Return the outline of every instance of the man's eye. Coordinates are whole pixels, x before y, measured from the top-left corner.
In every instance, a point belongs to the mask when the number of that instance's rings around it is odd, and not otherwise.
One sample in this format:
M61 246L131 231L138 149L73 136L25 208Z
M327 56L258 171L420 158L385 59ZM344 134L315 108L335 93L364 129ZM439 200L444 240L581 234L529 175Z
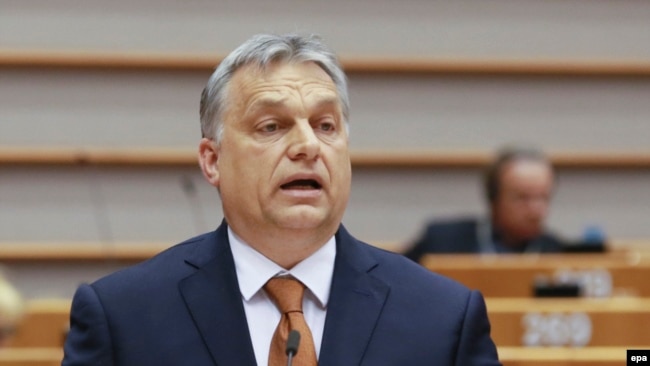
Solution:
M262 126L261 129L264 132L273 132L278 130L278 126L277 123L269 123Z
M335 128L334 124L330 122L322 122L324 123L320 123L319 128L323 131L330 132L328 131L333 131Z

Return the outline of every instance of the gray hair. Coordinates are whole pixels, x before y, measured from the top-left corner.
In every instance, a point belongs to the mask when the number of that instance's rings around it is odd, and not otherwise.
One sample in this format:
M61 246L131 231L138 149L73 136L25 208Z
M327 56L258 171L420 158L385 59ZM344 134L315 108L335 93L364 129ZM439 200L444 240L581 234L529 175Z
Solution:
M258 34L249 39L225 57L211 76L201 95L200 111L201 131L203 137L214 139L218 143L222 140L223 126L221 116L224 110L228 92L228 86L235 72L242 66L253 64L263 70L267 68L272 62L314 62L330 76L336 87L341 103L343 117L347 128L349 113L349 100L346 77L334 53L316 35L302 36L291 34L282 35Z

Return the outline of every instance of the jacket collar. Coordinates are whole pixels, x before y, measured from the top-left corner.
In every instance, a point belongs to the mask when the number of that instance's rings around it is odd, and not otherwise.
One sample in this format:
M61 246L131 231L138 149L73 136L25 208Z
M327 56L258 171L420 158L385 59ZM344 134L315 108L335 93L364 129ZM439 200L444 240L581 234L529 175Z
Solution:
M195 249L185 260L187 264L196 267L196 272L180 281L179 289L197 327L216 365L255 365L256 363L236 275L234 263L227 236L227 226L224 221L215 232L205 236L202 243L194 244Z
M196 268L196 272L179 282L179 289L197 327L216 365L256 365L255 358L238 284L234 263L227 236L227 226L224 221L216 231L205 236L185 259L186 263ZM379 264L372 255L367 245L355 240L341 224L336 236L337 253L319 360L319 366L355 365L360 364L390 290L388 285L370 274Z
M371 274L379 265L371 253L367 245L358 241L349 234L342 225L336 235L337 243L337 254L332 285L320 354L319 365L323 366L350 365L356 365L360 364L372 335L390 290L388 285Z

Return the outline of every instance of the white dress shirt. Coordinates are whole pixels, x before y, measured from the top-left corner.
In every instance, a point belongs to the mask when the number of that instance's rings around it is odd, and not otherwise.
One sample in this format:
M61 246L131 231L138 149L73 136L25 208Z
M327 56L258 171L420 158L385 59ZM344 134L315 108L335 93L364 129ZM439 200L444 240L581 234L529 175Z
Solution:
M262 288L269 279L278 275L290 275L299 280L307 287L303 299L303 313L312 333L317 355L319 355L332 279L336 252L335 238L333 237L320 249L289 270L283 268L273 262L244 242L228 227L228 234L243 303L256 360L259 366L268 365L269 350L272 337L281 317L280 312Z

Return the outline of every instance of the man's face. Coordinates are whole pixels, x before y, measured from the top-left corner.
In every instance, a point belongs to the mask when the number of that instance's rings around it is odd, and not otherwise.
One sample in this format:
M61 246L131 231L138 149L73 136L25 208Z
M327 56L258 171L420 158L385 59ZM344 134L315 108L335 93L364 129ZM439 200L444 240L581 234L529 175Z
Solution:
M228 90L226 107L222 117L224 129L220 146L216 147L217 155L216 166L217 178L211 182L219 188L225 216L229 224L240 234L270 235L284 229L313 231L333 235L341 221L348 201L351 181L351 171L348 147L348 137L337 90L331 78L315 63L277 64L271 66L264 72L252 66L244 66L235 72Z
M529 240L541 234L543 230L544 222L548 213L553 187L553 174L549 165L543 162L536 161L516 160L507 164L502 168L500 176L500 187L498 195L492 207L494 224L507 239L513 241L522 241Z

